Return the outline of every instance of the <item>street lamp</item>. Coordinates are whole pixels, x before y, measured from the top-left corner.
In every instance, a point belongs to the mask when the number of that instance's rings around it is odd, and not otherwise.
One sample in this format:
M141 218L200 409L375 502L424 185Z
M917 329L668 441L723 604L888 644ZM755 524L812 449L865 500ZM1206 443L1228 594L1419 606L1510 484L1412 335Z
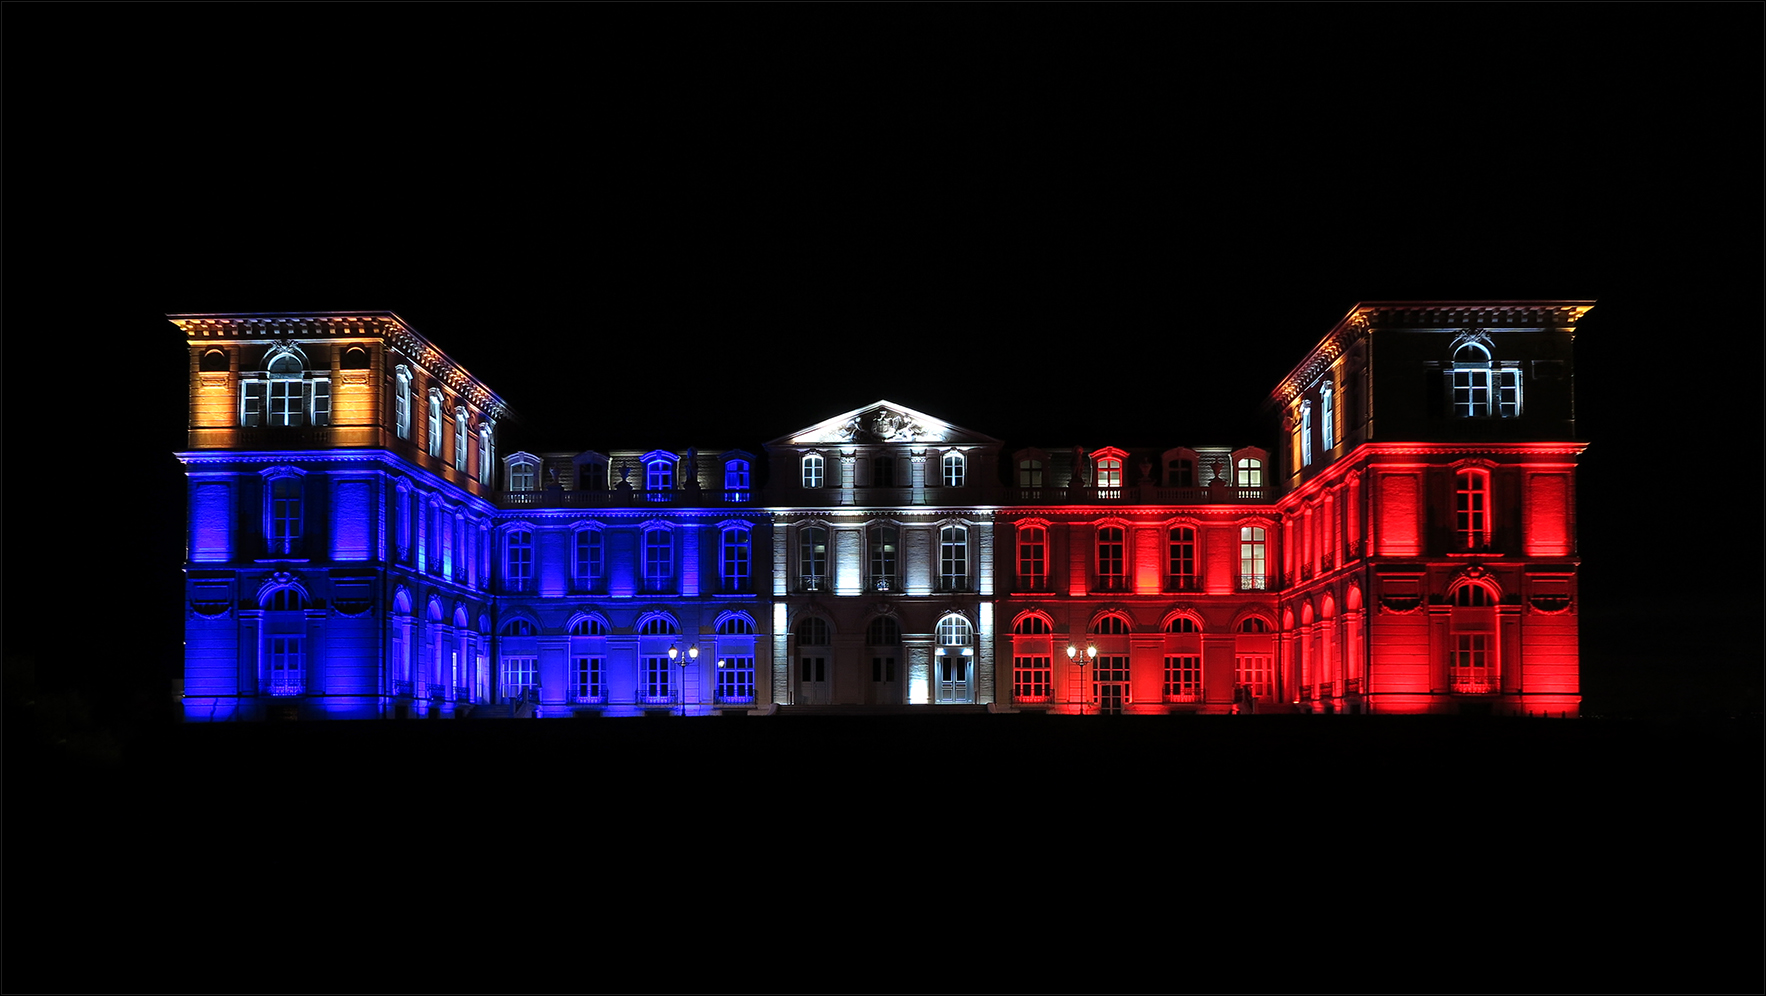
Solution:
M696 643L689 646L688 650L682 655L678 641L669 648L668 655L671 661L680 663L681 669L681 679L678 694L684 718L688 713L688 708L685 696L685 672L690 662L696 660L699 654L699 649Z
M1089 640L1086 646L1082 651L1077 645L1070 643L1066 650L1067 656L1079 669L1079 692L1080 712L1083 717L1087 697L1083 690L1085 666L1093 661L1097 655L1097 649L1094 641Z

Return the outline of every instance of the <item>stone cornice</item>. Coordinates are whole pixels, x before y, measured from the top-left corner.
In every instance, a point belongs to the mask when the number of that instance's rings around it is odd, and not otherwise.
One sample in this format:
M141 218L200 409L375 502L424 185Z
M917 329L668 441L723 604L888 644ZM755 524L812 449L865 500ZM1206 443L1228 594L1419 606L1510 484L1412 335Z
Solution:
M382 339L490 419L499 420L512 417L512 411L500 397L390 311L345 312L168 315L168 319L182 330L190 343L232 339L283 340L315 340L372 337Z
M1465 302L1362 302L1353 307L1276 387L1265 406L1285 407L1299 396L1353 344L1379 328L1463 331L1467 329L1518 331L1569 330L1596 304L1592 301L1469 301Z

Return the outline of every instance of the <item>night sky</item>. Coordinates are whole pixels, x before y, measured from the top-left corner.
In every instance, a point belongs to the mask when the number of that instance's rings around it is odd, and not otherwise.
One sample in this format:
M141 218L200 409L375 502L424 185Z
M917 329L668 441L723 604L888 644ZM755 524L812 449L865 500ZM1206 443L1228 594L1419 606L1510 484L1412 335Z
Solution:
M1756 5L1205 7L1112 6L438 7L9 5L5 12L6 652L52 674L64 632L92 606L138 639L156 682L178 673L185 354L166 312L392 309L504 396L526 421L505 438L531 449L749 447L882 397L1019 445L1275 445L1257 409L1277 380L1358 300L1596 298L1578 340L1578 404L1587 451L1580 489L1585 679L1591 709L1758 707L1761 645L1761 8Z

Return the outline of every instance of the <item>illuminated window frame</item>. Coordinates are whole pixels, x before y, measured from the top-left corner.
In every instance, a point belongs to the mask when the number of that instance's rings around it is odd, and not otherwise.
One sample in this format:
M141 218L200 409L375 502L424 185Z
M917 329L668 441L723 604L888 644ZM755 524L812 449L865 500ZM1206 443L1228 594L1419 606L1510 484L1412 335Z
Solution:
M600 703L606 699L606 676L605 655L580 655L572 657L568 691L570 701L577 703Z
M397 437L408 441L411 436L412 423L411 402L412 374L407 366L401 364L396 367L395 406L395 424Z
M511 492L530 492L538 490L540 461L531 455L518 453L506 458L507 467L506 476L507 490Z
M467 470L469 463L469 419L466 407L458 406L455 410L454 451L454 466L463 473Z
M803 455L801 462L801 478L802 486L807 489L821 489L824 485L825 476L824 472L825 468L824 460L821 455L812 453Z
M753 704L757 698L757 686L755 657L751 653L718 657L716 664L716 672L714 693L717 702L727 704Z
M806 524L798 527L798 574L802 580L803 590L810 591L825 590L828 584L829 528L819 524Z
M1167 574L1170 590L1179 591L1190 591L1199 589L1197 531L1193 526L1178 525L1167 528Z
M605 566L605 540L602 529L596 526L579 526L573 533L573 579L581 590L589 590L603 577Z
M1304 400L1301 405L1300 437L1302 466L1309 466L1313 463L1312 446L1312 404L1310 400Z
M327 371L313 371L298 350L288 347L279 347L266 356L262 370L240 373L240 403L238 424L242 427L298 428L304 425L328 426L331 409L331 386Z
M510 529L506 534L504 563L505 569L505 590L512 592L531 592L535 587L535 557L533 533L527 528Z
M940 533L940 591L960 591L968 588L968 532L965 526L942 526Z
M944 487L964 487L966 479L966 457L960 452L947 452L941 460L941 479Z
M1164 659L1164 679L1163 696L1165 701L1181 703L1199 702L1203 700L1202 659L1199 654L1167 654Z
M443 451L443 396L440 389L431 387L428 392L428 442L427 451L430 456L440 458Z
M1328 380L1321 383L1320 390L1321 425L1321 442L1324 449L1329 450L1335 443L1335 429L1333 409L1333 383Z
M1263 527L1240 526L1239 587L1240 591L1263 590L1268 589L1267 566L1267 532Z
M1262 461L1255 458L1240 458L1237 463L1237 484L1241 487L1262 487Z
M517 698L529 690L538 690L538 656L523 654L521 655L507 655L502 658L502 688L504 697Z
M720 529L720 582L725 593L747 592L752 582L752 561L751 526L746 523L727 523Z
M900 534L899 528L890 522L871 526L867 531L867 543L869 548L870 588L877 591L899 590L900 582L899 572Z
M494 487L494 471L495 467L494 450L494 431L492 423L487 420L481 423L478 430L479 438L479 480L485 485Z
M743 459L730 459L725 462L724 483L726 502L745 502L751 499L752 476L750 461Z
M1048 528L1042 523L1028 523L1019 526L1017 533L1018 559L1018 576L1020 587L1035 590L1047 584L1048 576Z
M1122 487L1123 474L1122 459L1114 456L1099 458L1096 463L1096 486L1100 488L1118 488Z
M1105 524L1096 529L1094 546L1096 573L1101 588L1105 590L1119 590L1124 587L1126 578L1126 531L1121 525Z
M1484 469L1470 468L1459 470L1456 475L1455 514L1455 532L1457 548L1470 551L1489 549L1491 541L1490 472Z
M653 524L645 528L643 534L644 579L646 592L664 593L672 590L674 573L674 548L672 530L665 525Z

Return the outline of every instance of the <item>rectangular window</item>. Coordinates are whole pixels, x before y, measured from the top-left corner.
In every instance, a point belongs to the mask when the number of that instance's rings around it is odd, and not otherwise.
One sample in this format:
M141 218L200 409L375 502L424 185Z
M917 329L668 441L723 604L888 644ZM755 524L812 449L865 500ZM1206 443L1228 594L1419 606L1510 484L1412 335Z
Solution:
M1051 657L1043 656L1014 657L1014 702L1047 702L1052 692L1052 674Z
M719 659L716 682L716 697L718 702L742 704L753 703L756 699L755 659L751 656L734 656Z
M1466 694L1479 694L1498 692L1498 678L1488 633L1461 633L1454 636L1455 644L1449 667L1449 681L1452 692Z
M872 680L877 683L892 682L896 680L895 674L896 660L893 656L884 656L880 657L873 657L872 666Z
M1326 381L1321 388L1322 435L1321 440L1324 448L1329 449L1334 445L1334 423L1333 392L1331 383Z
M1121 528L1105 527L1098 530L1097 545L1097 568L1100 587L1104 590L1120 590L1124 585L1124 532Z
M297 477L282 477L274 480L271 485L271 514L269 544L269 554L287 556L299 553L302 521L302 480Z
M1521 371L1517 369L1502 369L1497 371L1497 405L1499 418L1517 418L1521 413L1521 394L1522 390Z
M439 391L432 390L429 402L428 433L428 452L430 456L437 457L442 456L443 442L443 428L442 401Z
M1267 589L1266 568L1266 551L1265 530L1259 527L1241 527L1240 591L1263 590Z
M872 477L871 484L875 487L895 487L895 459L891 456L882 456L872 459Z
M943 456L942 465L943 484L947 487L963 487L966 476L965 457L959 453L950 453Z
M454 443L454 466L463 472L468 467L468 418L464 408L456 410L455 416Z
M879 527L871 531L871 586L873 590L882 591L897 590L897 530L891 527Z
M1484 473L1467 471L1458 475L1456 499L1456 531L1461 549L1478 550L1489 546L1489 521L1488 514L1489 492L1489 479Z
M268 638L267 681L270 695L299 695L304 689L304 638L297 636L274 636Z
M967 586L967 557L966 530L960 527L945 527L941 532L941 590L952 591L965 590Z
M1173 591L1192 591L1198 589L1196 569L1196 544L1195 529L1188 527L1173 527L1168 533L1168 575Z
M732 528L723 529L721 551L721 582L726 593L742 592L748 590L751 574L751 558L750 537L748 529Z
M823 468L823 458L819 455L811 454L803 457L801 465L803 488L822 488L824 479Z
M516 592L531 591L533 587L534 569L532 534L526 531L517 531L509 534L507 542L506 573L506 581L509 591Z
M603 572L603 539L601 531L597 529L583 529L575 532L575 578L583 586L591 585L601 577Z
M1257 699L1269 699L1273 694L1273 655L1241 654L1236 657L1235 683Z
M672 580L672 535L667 529L653 529L645 533L645 577L647 590L654 592L666 591Z
M1018 574L1021 587L1033 590L1040 587L1047 579L1047 531L1042 527L1024 527L1019 532L1019 555Z
M331 407L330 385L328 380L315 380L310 383L311 393L311 424L317 426L328 426Z
M605 694L605 658L596 656L579 656L573 658L569 691L573 702L601 702Z
M503 658L502 676L503 694L509 698L519 697L526 691L537 688L537 657L529 656L511 656Z
M667 656L650 656L642 659L640 692L646 703L662 703L670 701L670 672L671 662Z
M805 657L800 659L800 681L805 683L822 682L826 681L826 659L822 657Z
M266 385L263 381L246 381L241 383L241 425L247 427L256 427L264 424Z
M274 426L296 427L302 425L304 420L303 406L304 396L302 380L272 380L269 385L269 415L268 424Z
M1201 657L1192 655L1166 655L1165 663L1164 697L1167 702L1198 702L1202 700L1202 678Z
M1484 417L1490 415L1490 372L1487 368L1453 369L1452 379L1454 414L1459 417Z
M1312 462L1312 417L1311 402L1307 401L1302 403L1301 416L1300 438L1302 466L1309 466Z

